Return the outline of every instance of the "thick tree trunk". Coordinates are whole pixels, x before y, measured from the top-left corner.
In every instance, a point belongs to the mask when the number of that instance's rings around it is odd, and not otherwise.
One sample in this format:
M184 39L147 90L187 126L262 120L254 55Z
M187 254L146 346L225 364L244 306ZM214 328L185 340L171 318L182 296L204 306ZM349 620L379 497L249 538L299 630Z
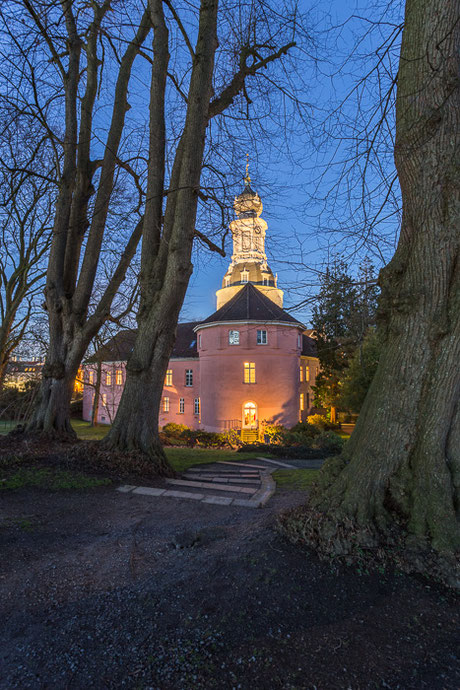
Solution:
M394 258L378 278L382 289L379 317L385 340L379 366L352 436L342 456L326 463L318 488L309 503L312 511L295 529L327 554L356 554L357 549L398 542L416 570L429 570L452 584L456 581L453 555L460 549L460 533L458 524L460 464L460 186L458 159L460 128L460 83L458 52L460 45L459 0L407 0L398 84L395 158L402 191L403 219L399 244ZM420 559L420 549L432 555Z
M73 318L69 315L66 319L62 313L58 312L50 315L50 343L44 367L42 373L42 379L37 403L32 415L27 424L26 431L31 432L43 432L49 435L76 437L70 422L70 404L73 392L74 382L88 343L82 339L80 334L73 324Z

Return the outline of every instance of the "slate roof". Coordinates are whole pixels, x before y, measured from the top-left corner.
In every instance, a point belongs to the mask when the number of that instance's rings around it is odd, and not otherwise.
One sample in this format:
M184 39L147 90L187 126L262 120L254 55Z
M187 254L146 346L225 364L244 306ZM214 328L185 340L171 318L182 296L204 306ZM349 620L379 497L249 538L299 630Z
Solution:
M301 323L263 294L255 287L251 283L247 283L237 294L222 307L198 325L201 325L220 322L235 321L249 321L268 322L273 321L293 324L297 324L302 327Z
M302 336L302 350L301 355L306 356L317 357L316 341L308 335L304 334ZM312 332L311 330L308 332Z
M136 330L123 330L106 342L92 357L88 358L87 362L91 363L98 361L108 362L115 361L126 361L132 350L137 332ZM198 358L196 342L196 335L193 329L197 326L199 322L178 323L176 339L171 359L178 358Z

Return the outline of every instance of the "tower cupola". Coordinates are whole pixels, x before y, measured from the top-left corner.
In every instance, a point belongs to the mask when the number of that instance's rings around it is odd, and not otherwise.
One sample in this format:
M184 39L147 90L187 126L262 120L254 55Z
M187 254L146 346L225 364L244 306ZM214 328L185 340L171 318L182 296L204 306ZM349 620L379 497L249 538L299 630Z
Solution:
M277 281L268 265L265 249L265 238L268 227L267 222L260 217L263 209L263 205L258 193L251 188L251 179L249 175L249 165L247 161L244 182L244 189L234 200L234 208L237 218L231 222L229 226L232 234L233 246L233 251L229 267L223 279L222 288L217 291L217 309L221 307L227 302L247 283L251 283L280 307L283 305L283 292L277 288Z

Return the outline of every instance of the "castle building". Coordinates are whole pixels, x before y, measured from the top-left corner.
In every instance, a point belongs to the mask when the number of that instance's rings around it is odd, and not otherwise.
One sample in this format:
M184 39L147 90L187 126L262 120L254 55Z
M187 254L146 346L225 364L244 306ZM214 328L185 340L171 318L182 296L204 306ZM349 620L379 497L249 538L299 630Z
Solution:
M175 346L166 373L159 420L160 426L173 422L209 431L240 430L246 440L255 439L266 422L291 427L310 414L313 400L312 387L320 368L314 342L303 324L283 309L283 294L268 264L265 249L266 222L261 218L262 202L258 194L250 188L250 178L246 174L244 191L233 201L236 217L230 224L233 242L231 262L217 293L217 310L203 321L178 324ZM85 381L83 397L83 419L90 421L93 410L95 391L99 391L96 421L109 424L115 416L126 376L125 366L135 339L135 331L122 331L103 346L85 366Z

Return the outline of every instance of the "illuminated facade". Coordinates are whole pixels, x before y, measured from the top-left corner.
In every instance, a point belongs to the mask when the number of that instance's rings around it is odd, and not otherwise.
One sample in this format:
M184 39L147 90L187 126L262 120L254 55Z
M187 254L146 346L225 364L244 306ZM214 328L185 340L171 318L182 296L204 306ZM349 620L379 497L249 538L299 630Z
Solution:
M233 252L230 264L217 295L217 311L202 322L178 324L176 344L166 374L159 420L160 426L173 422L210 431L238 429L248 438L256 436L264 423L275 423L290 427L307 417L312 407L312 388L319 370L314 343L303 325L283 309L283 294L267 262L265 243L267 224L261 217L262 203L258 194L251 189L250 178L246 175L244 191L234 200L236 218L230 225L233 242ZM101 362L98 382L98 368L95 363L86 365L83 404L84 419L90 420L95 391L99 387L98 422L110 423L115 416L125 381L125 364L134 343L135 332L122 331L98 351L97 359Z

